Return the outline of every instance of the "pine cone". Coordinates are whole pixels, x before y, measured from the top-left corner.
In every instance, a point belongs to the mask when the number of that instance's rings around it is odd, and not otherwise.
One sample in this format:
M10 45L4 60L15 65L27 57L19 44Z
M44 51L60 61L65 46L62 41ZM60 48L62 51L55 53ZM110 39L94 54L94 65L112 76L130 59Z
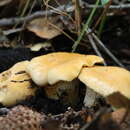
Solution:
M15 107L12 109L11 110L5 117L0 117L0 130L41 130L41 128L40 124L42 120L43 118L44 120L44 116L39 113L32 110L27 107L24 107L20 105L20 106Z

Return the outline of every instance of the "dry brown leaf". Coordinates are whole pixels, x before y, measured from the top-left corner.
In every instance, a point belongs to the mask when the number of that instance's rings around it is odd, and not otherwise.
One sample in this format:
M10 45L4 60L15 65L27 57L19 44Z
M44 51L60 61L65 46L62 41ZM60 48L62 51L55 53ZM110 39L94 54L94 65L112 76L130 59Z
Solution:
M124 108L121 108L111 113L106 113L108 114L103 115L101 119L102 123L108 121L108 120L112 120L118 124L119 124L123 121L125 116L127 112L128 111Z
M49 39L51 39L59 35L60 33L61 35L62 29L62 25L63 24L59 23L58 24L57 17L53 17L47 18L43 17L45 18L39 18L32 21L27 25L27 29L33 32L38 36L42 38Z
M120 93L118 92L116 92L110 95L106 98L107 102L116 108L119 108L124 107L128 109L130 112L130 102L129 98L128 98L124 96Z
M117 110L111 114L111 118L118 124L122 123L127 113L127 110L125 108L121 108Z
M103 127L103 130L111 130L109 129L114 130L127 130L125 129L129 130L127 129L128 125L125 124L125 127L124 124L126 120L128 116L129 118L129 115L126 109L124 108L120 108L122 109L119 109L111 113L108 113L102 116L98 124L98 129L101 130L102 130Z

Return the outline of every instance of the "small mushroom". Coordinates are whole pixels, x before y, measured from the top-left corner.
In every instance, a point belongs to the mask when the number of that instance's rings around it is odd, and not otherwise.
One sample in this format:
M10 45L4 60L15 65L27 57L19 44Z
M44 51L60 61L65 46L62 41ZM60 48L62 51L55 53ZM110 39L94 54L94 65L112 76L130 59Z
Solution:
M24 62L20 62L16 64L8 70L1 73L0 76L0 103L2 103L4 105L9 106L17 103L17 102L25 99L29 96L30 96L34 95L36 88L37 87L32 87L31 80L30 82L30 77L25 71L25 69L26 65L30 62L26 61L22 61Z
M27 72L35 83L39 86L44 87L46 94L49 98L56 99L60 99L58 98L65 94L68 98L66 99L70 101L66 101L68 102L75 102L75 101L77 98L78 93L77 89L79 86L79 82L77 79L78 76L83 66L92 66L96 63L102 63L103 61L103 59L97 56L93 55L84 55L75 53L59 52L57 53L53 53L38 57L35 58L31 60L31 61L27 66L26 70Z
M81 72L78 78L82 82L88 87L99 94L107 98L108 102L117 108L118 107L126 106L130 106L130 101L127 99L130 99L130 72L125 69L119 67L115 67L107 66L109 67L101 66L95 66L93 67L84 67ZM84 103L87 104L87 100L85 97Z

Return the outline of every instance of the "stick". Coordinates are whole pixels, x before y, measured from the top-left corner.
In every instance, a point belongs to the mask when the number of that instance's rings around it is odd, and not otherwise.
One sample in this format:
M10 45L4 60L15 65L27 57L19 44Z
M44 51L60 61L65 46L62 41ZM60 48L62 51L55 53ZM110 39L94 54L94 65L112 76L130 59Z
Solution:
M125 9L130 8L130 4L121 4L119 5L112 5L108 8L111 9ZM87 8L96 8L94 7L99 8L104 8L104 6L102 5L98 5L98 6L91 4L89 4L85 2L83 2L83 5Z
M89 38L90 43L97 55L103 58L102 54L101 54L96 45L91 35L88 35L88 40ZM106 66L107 65L105 61L104 62L103 64Z
M94 33L89 34L92 35L95 40L96 42L97 40L97 44L101 47L102 47L103 50L110 56L113 61L115 61L115 63L116 63L120 66L125 68L125 66L115 57L112 53L101 41ZM91 31L91 29L88 30Z
M46 16L47 14L49 16L55 13L56 13L56 10L48 10L46 11L38 11L28 16L22 17L17 17L9 18L5 18L0 20L0 27L5 26L9 26L17 24L22 24L20 23L28 22L32 20L37 18ZM62 11L71 12L75 9L74 8L72 5L70 9L70 7L65 8L65 5L64 5L62 6L61 6L57 8L57 12L58 12L58 10Z

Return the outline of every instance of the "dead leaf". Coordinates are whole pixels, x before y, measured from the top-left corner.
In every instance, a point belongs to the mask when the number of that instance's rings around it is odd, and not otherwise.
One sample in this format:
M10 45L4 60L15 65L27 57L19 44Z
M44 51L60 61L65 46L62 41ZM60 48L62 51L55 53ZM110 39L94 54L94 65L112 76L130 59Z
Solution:
M128 98L124 96L120 93L118 92L116 92L110 95L106 98L107 102L116 108L119 108L124 107L128 109L130 112L130 102L129 98Z
M124 123L127 121L125 120L129 118L126 118L130 116L129 115L126 109L124 108L120 108L122 109L119 109L113 112L109 113L106 114L102 116L98 124L98 130L102 130L103 127L103 130L130 130L130 126L129 128L128 124Z
M114 121L119 124L123 122L123 121L126 116L126 114L128 114L127 110L124 108L120 108L122 109L119 109L112 113L111 116Z
M49 39L51 39L59 35L60 33L61 35L62 29L62 24L60 23L58 23L58 21L57 17L53 17L47 18L43 17L45 18L39 18L32 21L27 25L27 28L28 30L33 32L38 36L42 38Z
M130 130L130 123L129 125L130 119L130 113L124 108L120 108L122 109L119 109L113 112L102 115L102 116L98 122L98 126L96 126L96 129L100 130L104 129L102 130Z
M109 121L107 120L112 120L118 124L122 123L122 120L123 122L125 115L126 117L127 110L125 108L121 108L111 113L106 114L102 116L101 121L104 122Z

